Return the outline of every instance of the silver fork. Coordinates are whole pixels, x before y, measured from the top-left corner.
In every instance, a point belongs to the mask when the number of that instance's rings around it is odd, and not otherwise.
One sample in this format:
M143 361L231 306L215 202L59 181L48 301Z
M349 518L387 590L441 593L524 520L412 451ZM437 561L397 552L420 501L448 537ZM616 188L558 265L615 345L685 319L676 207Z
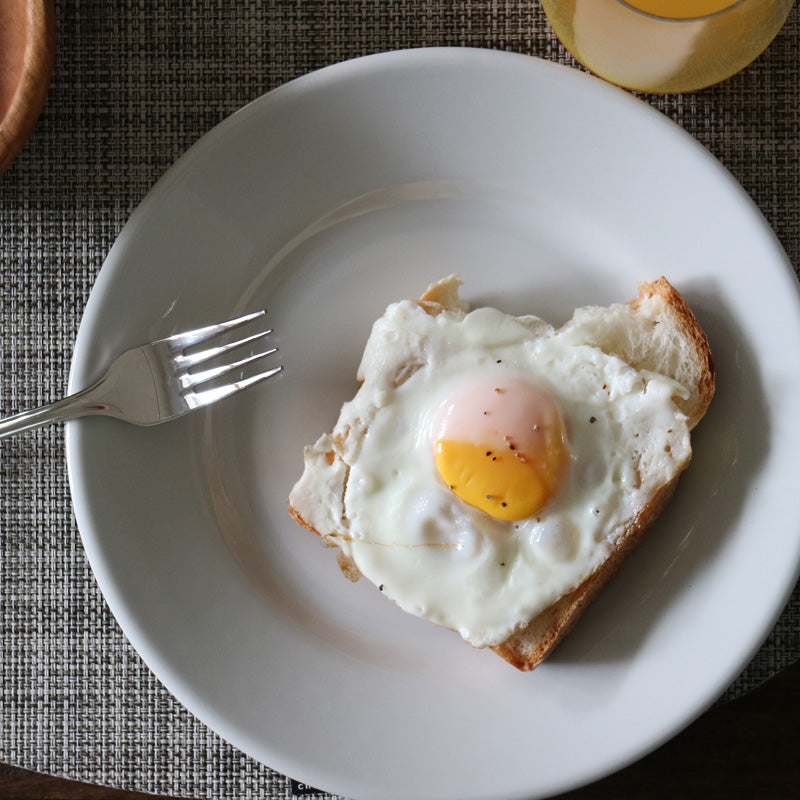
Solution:
M232 320L180 333L123 352L112 364L103 377L86 389L50 404L0 420L0 438L49 423L95 414L107 415L140 425L153 425L179 417L195 409L209 405L269 378L283 370L281 365L219 385L208 383L277 351L275 347L252 354L229 363L207 366L207 362L231 356L236 349L263 339L273 332L270 328L230 342L213 345L211 340L266 314L261 310ZM198 352L187 352L190 348L204 343L211 345Z

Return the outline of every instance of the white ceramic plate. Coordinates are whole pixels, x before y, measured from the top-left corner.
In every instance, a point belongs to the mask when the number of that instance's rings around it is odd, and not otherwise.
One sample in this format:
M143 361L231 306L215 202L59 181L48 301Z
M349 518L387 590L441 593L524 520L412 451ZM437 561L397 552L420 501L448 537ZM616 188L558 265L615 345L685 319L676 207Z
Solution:
M583 74L532 58L486 51L435 49L383 54L337 65L293 82L252 103L209 133L170 170L132 216L100 273L80 330L71 381L73 388L91 381L115 352L154 337L265 305L271 311L286 374L216 408L159 428L139 429L98 417L69 424L68 457L77 519L99 584L127 636L170 691L212 729L256 759L309 784L361 800L509 798L542 797L593 780L639 757L677 732L719 695L757 649L786 601L800 563L800 500L794 466L800 447L800 307L795 277L772 233L740 187L707 152L671 122L631 96ZM330 426L355 387L354 372L372 321L393 300L412 296L451 271L460 273L468 299L561 322L576 304L612 302L635 296L637 279L667 275L686 295L709 334L719 370L718 397L696 433L695 459L670 508L629 563L551 660L531 674L519 674L490 652L472 650L453 634L401 613L365 581L352 586L339 575L334 554L287 518L284 499L301 469L301 447Z

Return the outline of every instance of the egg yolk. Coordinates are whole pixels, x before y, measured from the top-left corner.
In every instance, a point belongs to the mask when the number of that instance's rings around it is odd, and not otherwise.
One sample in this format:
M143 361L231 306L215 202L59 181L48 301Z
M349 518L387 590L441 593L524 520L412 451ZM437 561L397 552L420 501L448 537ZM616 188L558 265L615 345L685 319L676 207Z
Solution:
M434 423L434 456L438 471L450 490L467 503L500 520L515 521L530 517L545 507L558 492L566 477L570 456L562 417L552 397L545 391L527 381L517 378L493 379L470 385L450 398L441 407Z

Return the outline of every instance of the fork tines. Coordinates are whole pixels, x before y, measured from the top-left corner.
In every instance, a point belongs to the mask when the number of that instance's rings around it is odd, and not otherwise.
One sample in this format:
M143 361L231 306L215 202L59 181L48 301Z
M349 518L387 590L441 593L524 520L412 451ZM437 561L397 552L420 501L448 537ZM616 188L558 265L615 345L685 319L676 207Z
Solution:
M191 353L185 353L186 349L203 343L264 316L266 311L260 310L235 319L168 337L164 342L173 353L172 360L177 369L177 378L185 393L184 398L189 405L198 406L209 404L269 378L282 371L282 364L261 372L220 385L201 389L202 385L233 372L277 352L278 348L273 346L231 362L192 372L191 368L212 360L244 346L266 338L273 332L271 328L228 342Z

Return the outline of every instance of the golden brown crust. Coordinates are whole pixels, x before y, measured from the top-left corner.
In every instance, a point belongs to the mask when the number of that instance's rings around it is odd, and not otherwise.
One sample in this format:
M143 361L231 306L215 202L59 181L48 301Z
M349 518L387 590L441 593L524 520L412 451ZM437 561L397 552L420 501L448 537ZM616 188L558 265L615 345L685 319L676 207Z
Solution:
M315 529L311 524L307 522L295 508L288 502L288 512L293 519L301 525L316 535L321 536L320 532Z
M685 299L669 282L666 277L662 276L652 283L643 281L639 282L639 298L630 302L630 306L636 310L644 299L657 295L665 300L671 313L671 318L687 342L692 342L694 351L692 356L696 359L699 376L699 382L694 387L688 387L691 391L691 402L686 410L691 431L705 413L713 397L715 390L715 368L707 336L699 324Z
M418 298L417 302L430 316L435 316L444 311L467 311L466 305L461 299L458 292L461 282L454 274L428 286L424 293Z

